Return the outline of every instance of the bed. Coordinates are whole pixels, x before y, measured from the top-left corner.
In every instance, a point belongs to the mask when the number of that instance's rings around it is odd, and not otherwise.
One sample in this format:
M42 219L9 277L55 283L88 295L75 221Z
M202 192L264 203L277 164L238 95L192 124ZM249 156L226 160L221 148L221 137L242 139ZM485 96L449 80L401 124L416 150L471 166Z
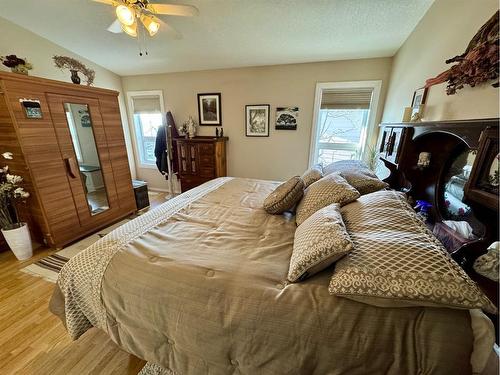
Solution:
M382 308L330 295L327 290L332 267L300 283L288 283L287 276L296 225L292 215L268 215L262 208L263 199L277 186L277 182L237 178L218 178L180 195L115 230L86 250L73 257L61 271L51 303L51 310L61 318L71 336L75 340L93 326L105 331L121 348L148 362L143 374L364 374L472 374L471 354L486 351L477 332L489 329L479 313L473 319L468 310L431 307Z

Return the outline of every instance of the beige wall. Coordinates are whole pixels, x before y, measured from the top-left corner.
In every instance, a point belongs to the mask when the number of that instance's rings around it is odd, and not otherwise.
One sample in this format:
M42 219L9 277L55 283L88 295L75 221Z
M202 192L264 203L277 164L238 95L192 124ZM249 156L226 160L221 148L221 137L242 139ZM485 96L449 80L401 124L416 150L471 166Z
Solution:
M272 66L165 74L122 77L123 91L150 90L163 90L166 111L171 110L178 127L191 115L198 121L197 102L197 93L221 92L222 96L222 119L225 135L229 136L228 151L228 174L234 176L281 180L296 174L302 174L307 167L308 161L315 88L317 82L369 80L382 80L382 93L378 109L377 124L380 118L391 67L391 58L372 59ZM271 104L271 119L270 138L257 138L245 137L245 104ZM298 106L300 110L299 115L298 129L294 131L274 130L274 122L275 110L277 106ZM167 184L157 171L137 168L138 177L149 181L153 188L167 188ZM215 127L201 127L198 135L215 135Z
M116 74L41 37L0 17L0 57L9 54L14 54L22 58L26 57L33 65L34 69L29 72L30 75L67 82L71 82L69 71L62 71L53 65L52 55L66 55L77 59L96 72L96 76L94 86L116 90L120 92L119 98L122 121L128 150L130 167L133 177L135 174L135 168L129 129L128 124L124 96L122 91L121 78ZM0 70L10 71L9 69L0 64Z
M444 61L464 52L469 42L478 30L498 9L498 0L436 0L404 44L397 53L394 58L389 90L386 99L383 117L384 122L396 122L402 120L404 107L410 106L414 90L424 85L426 79L433 77L450 67ZM425 113L424 120L448 120L499 117L499 90L492 87L488 84L473 88L467 86L453 95L447 96L445 91L446 83L430 87Z

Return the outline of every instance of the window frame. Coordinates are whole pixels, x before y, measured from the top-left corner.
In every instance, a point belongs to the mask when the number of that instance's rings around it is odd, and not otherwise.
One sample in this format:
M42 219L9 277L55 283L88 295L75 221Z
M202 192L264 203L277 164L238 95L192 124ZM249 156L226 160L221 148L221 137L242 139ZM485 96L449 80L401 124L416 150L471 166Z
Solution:
M375 121L377 116L382 82L381 80L372 80L368 81L358 81L336 82L319 82L316 84L315 95L315 99L313 111L313 116L310 139L309 163L309 167L311 167L317 163L318 159L319 143L316 139L318 135L318 122L320 113L323 91L333 89L372 89L372 95L369 110L365 134L362 137L361 143L360 158L364 159L366 152L366 145L372 140L376 126ZM331 149L342 149L339 145L337 147Z
M129 120L132 125L131 128L133 137L132 141L134 149L136 164L141 168L153 169L157 169L156 163L143 163L143 144L139 144L138 131L137 125L135 119L134 99L144 97L152 97L157 96L160 103L160 109L162 121L162 124L165 125L165 111L163 94L163 90L150 90L146 91L128 91L127 94L129 110ZM141 137L142 140L142 134Z

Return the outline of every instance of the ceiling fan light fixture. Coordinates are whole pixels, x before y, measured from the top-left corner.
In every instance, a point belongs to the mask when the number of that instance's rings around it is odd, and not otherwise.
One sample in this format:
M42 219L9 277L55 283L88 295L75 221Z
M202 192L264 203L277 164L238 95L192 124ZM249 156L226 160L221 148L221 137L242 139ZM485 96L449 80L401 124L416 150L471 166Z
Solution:
M150 35L150 36L154 36L158 31L161 25L152 18L153 17L144 16L145 15L141 16L141 20L144 26L147 30Z
M124 32L130 36L135 37L137 37L137 23L134 22L132 25L126 25L122 24L121 27Z
M135 20L135 11L129 7L125 5L118 5L116 8L116 14L118 19L122 24L123 25L127 26L131 26L134 24Z

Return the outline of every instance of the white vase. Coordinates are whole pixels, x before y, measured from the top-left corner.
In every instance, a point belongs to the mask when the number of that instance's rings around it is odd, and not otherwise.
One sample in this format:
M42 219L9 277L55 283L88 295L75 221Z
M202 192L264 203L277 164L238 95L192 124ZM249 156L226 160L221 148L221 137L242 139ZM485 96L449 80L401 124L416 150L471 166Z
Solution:
M20 223L20 226L18 228L10 229L0 229L7 243L14 254L18 260L25 260L31 258L33 254L32 244L29 231L28 225L25 223Z

